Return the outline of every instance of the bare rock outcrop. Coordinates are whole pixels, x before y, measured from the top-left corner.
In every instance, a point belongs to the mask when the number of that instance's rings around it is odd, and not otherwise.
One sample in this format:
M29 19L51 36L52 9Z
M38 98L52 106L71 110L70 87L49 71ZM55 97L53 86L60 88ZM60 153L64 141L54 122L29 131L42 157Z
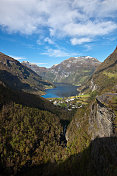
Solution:
M109 106L109 103L111 99L115 96L117 96L117 94L111 93L107 93L100 96L97 96L96 98L96 102L92 104L91 109L91 111L89 119L89 132L91 136L91 138L92 140L96 138L97 137L101 138L104 137L111 137L115 135L114 129L115 129L114 121L115 117L115 115L113 111Z

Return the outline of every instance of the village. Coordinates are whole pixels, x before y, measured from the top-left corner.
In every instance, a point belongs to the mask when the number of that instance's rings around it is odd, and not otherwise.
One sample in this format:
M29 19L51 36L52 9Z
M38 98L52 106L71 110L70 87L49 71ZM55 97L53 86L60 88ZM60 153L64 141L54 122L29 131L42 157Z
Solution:
M87 95L79 95L70 97L58 98L48 98L48 100L54 104L54 105L63 107L63 108L68 110L69 111L75 110L82 107L82 106L87 104L88 98L90 97L89 94L85 94Z

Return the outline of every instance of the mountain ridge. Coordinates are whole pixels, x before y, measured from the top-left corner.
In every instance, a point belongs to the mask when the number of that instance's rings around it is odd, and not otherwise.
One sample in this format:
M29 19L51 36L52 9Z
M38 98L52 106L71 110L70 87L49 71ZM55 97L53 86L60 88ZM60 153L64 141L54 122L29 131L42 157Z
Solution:
M104 91L109 91L109 89L113 90L114 92L114 88L116 92L117 73L117 47L116 47L112 54L109 55L95 71L91 78L91 79L88 83L91 90Z
M117 56L117 50L115 50L96 70L88 82L88 98L86 104L82 104L79 98L81 96L85 101L86 95L79 95L77 101L81 104L74 114L71 113L66 110L59 107L55 107L52 103L36 95L29 94L24 92L13 90L6 85L5 86L1 80L0 89L0 172L4 175L9 175L34 176L40 175L47 176L80 176L78 175L87 176L113 176L117 174L117 131L117 89L113 89L117 84L116 74L117 72L117 62L116 64ZM4 71L2 75L6 74ZM92 83L92 89L90 87ZM96 90L93 90L94 86Z
M97 59L89 56L83 56L79 57L71 57L63 61L59 64L56 64L54 65L50 68L41 67L35 66L28 62L23 62L21 63L31 68L44 78L46 80L48 80L52 82L60 82L74 84L81 84L86 81L85 80L89 79L92 74L100 63Z
M40 76L31 69L23 65L18 61L9 56L6 55L0 52L0 79L9 86L10 86L15 89L20 89L22 90L39 94L44 91L46 86L52 86L52 84L46 81L43 81L41 76Z

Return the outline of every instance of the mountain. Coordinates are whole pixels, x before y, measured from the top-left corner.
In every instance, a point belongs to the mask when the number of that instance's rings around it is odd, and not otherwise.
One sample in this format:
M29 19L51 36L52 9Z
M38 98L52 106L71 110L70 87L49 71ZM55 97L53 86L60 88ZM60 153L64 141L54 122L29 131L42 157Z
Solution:
M65 147L64 140L63 126L66 121L70 119L70 114L63 109L59 107L57 107L47 100L37 95L32 94L17 90L7 86L0 80L0 176L9 176L18 174L20 171L22 176L22 170L33 167L36 168L38 165L41 169L41 165L42 166L49 161L53 161L61 159L61 153ZM38 174L43 171L40 169L38 173Z
M117 158L117 149L116 151L117 145L117 76L116 78L117 72L117 47L109 57L108 55L107 59L102 63L101 63L92 76L90 80L87 84L85 89L83 93L90 92L90 97L87 105L82 107L83 108L78 109L67 129L66 136L67 142L67 146L73 155L65 163L66 168L71 162L71 167L72 175L102 176L106 175L110 176L117 175L117 164L116 166Z
M52 84L46 81L43 81L41 77L33 71L25 66L24 67L21 63L14 59L2 53L0 53L0 80L10 87L11 87L15 89L21 90L33 93L40 94L44 91L46 86L52 86Z
M88 96L87 103L81 105L81 101L77 99L80 104L74 115L72 112L65 110L60 107L55 106L47 100L36 95L17 90L7 85L0 79L0 176L7 176L15 175L22 176L35 176L39 175L46 176L109 176L117 176L117 89L116 91L117 83L116 75L117 71L116 67L117 53L117 48L115 51L99 66L90 79L87 84L89 92ZM95 91L90 87L92 78L96 82ZM104 84L102 80L104 75L106 75L106 80L104 76ZM81 95L85 101L86 95ZM105 79L107 83L105 88ZM108 71L108 75L104 73ZM3 72L3 78L5 73Z
M46 71L47 73L49 69L45 67L40 67L35 64L31 63L27 61L23 61L22 63L25 67L26 66L36 72L37 74L42 76L42 78L44 78L46 73Z
M84 56L80 57L72 57L66 60L65 60L59 64L54 65L50 68L49 69L42 67L42 68L35 65L33 65L28 62L23 62L23 64L27 65L29 67L37 73L43 77L43 79L48 80L52 82L60 82L74 84L81 84L86 81L86 80L90 78L90 77L93 73L97 67L100 63L97 59L89 56Z
M40 165L49 160L54 160L55 157L54 154L58 155L58 154L63 148L61 144L61 137L63 132L63 128L58 115L62 118L62 109L58 111L54 105L40 97L36 95L29 94L21 91L12 90L12 89L5 86L4 84L0 83L0 175L7 176L16 175L16 173L22 169L33 166Z
M19 63L19 62L10 57L0 53L0 175L5 176L9 176L18 174L18 172L21 172L29 167L34 167L43 165L49 161L53 161L61 159L61 152L65 146L64 139L63 127L67 120L68 122L71 114L67 112L63 108L57 107L47 100L37 95L33 94L35 89L31 86L38 86L38 90L40 91L40 84L44 91L44 86L49 84L48 82L42 81L41 77L36 74L35 72ZM25 84L30 86L28 90L24 85ZM45 83L44 85L41 83Z
M117 90L117 46L116 48L112 54L107 57L105 61L101 64L99 66L94 73L91 78L89 82L88 83L88 87L89 85L90 89L94 91L94 90L99 91L107 91L111 90L111 91L113 90L114 92L114 89Z

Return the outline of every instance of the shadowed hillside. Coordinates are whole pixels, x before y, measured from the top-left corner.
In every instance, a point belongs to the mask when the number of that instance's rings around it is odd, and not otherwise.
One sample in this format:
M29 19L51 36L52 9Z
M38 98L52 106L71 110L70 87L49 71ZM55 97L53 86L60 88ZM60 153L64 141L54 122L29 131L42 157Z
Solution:
M2 53L0 53L0 80L4 82L5 84L14 89L17 89L33 93L37 94L41 94L45 89L46 86L52 86L52 84L46 81L43 81L41 77L33 71L27 67L26 67L21 64L16 60Z
M23 175L29 176L33 176L31 175L38 176L84 176L116 176L117 172L117 149L116 151L117 145L117 138L115 137L106 137L104 138L97 138L90 143L89 147L88 147L83 151L77 154L73 155L72 155L63 162L58 165L57 164L56 162L49 162L45 165L41 165L39 168L38 166L34 168L25 168L22 172L17 175L20 176L25 176Z
M40 165L46 163L50 160L57 160L61 159L61 153L64 149L65 145L64 140L63 128L65 124L69 122L71 117L65 110L55 106L50 102L38 96L23 92L17 91L12 90L4 85L2 82L0 85L0 162L1 172L5 175L14 175L23 168L28 166L32 167L33 166Z
M80 176L117 176L117 98L116 87L117 83L116 76L116 60L117 48L96 71L93 75L90 81L90 94L86 104L79 107L72 118L72 113L55 106L50 102L39 96L12 89L12 84L9 88L7 83L5 81L4 76L8 75L12 77L6 70L1 72L0 97L0 171L3 176L10 176L14 175L27 176ZM17 76L16 79L16 85L22 84Z

